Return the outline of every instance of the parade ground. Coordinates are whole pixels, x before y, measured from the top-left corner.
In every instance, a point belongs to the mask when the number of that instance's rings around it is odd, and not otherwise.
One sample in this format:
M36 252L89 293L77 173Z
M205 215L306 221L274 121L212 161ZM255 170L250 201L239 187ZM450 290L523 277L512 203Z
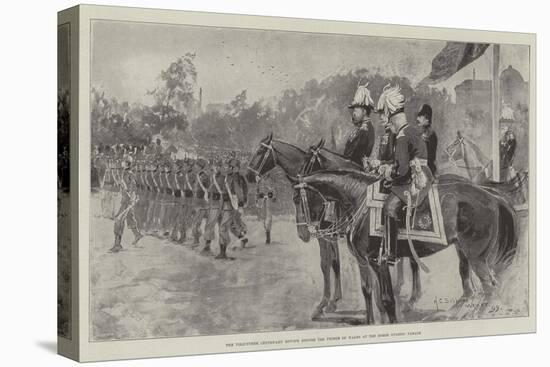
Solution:
M364 318L364 300L361 293L359 275L355 259L350 254L343 240L339 240L343 295L336 312L328 313L313 322L311 316L322 295L323 282L320 267L319 247L316 240L305 243L298 239L292 215L275 217L272 233L273 243L266 246L262 224L253 216L245 216L249 232L249 243L245 249L240 249L238 242L233 242L228 253L230 260L216 260L213 255L202 255L199 247L193 250L190 241L183 245L175 244L167 239L147 235L138 244L138 248L132 246L132 233L125 230L122 242L125 250L115 254L108 251L113 243L113 221L99 216L99 198L92 194L91 217L93 228L90 249L91 262L90 287L92 340L133 339L305 329L328 328L361 324ZM410 310L405 306L411 290L409 267L405 265L406 281L398 298L400 319L404 322L417 322L449 318L445 311L454 305L462 293L455 248L451 247L424 260L432 272L421 275L423 293L414 310ZM524 312L521 305L513 305L513 300L491 306L488 317L503 317ZM478 306L475 302L453 317L464 318L472 316ZM521 248L517 267L526 259L525 249ZM527 280L517 275L507 281L523 283ZM217 239L213 243L212 252L218 254ZM523 232L520 237L520 244L527 244ZM525 223L521 223L519 228L526 228ZM525 222L525 214L519 219Z

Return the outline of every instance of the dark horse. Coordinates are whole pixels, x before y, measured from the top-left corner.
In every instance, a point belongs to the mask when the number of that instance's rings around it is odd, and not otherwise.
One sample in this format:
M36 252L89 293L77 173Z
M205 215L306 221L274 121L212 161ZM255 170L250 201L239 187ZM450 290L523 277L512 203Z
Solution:
M455 245L459 260L459 271L462 281L463 295L455 307L463 305L474 294L470 279L470 269L477 275L483 287L483 297L488 301L494 296L503 272L513 260L517 246L517 227L515 211L507 200L493 190L482 188L455 175L444 175L439 178L438 186L447 242ZM332 170L315 172L298 180L303 187L317 194L324 200L338 200L348 220L347 242L350 250L359 263L361 278L361 285L366 304L366 324L374 323L372 300L374 284L378 283L383 312L388 316L390 322L397 322L394 296L388 263L377 261L381 238L370 236L369 225L369 212L366 208L365 201L367 187L378 181L379 177L349 170ZM445 249L444 245L413 240L415 249L419 257L425 257ZM411 253L407 240L399 240L396 252L397 257L411 257ZM321 213L310 205L312 217ZM370 279L371 270L377 279Z
M321 170L327 170L344 169L361 171L362 167L347 159L341 155L324 148L324 140L313 146L306 152L295 146L285 142L274 140L272 134L260 141L260 145L250 161L248 168L252 175L263 176L279 165L293 184L294 177ZM342 297L339 250L338 245L338 232L330 236L317 236L320 248L321 269L323 276L324 286L323 297L313 313L312 318L318 318L324 311L331 312L336 310L337 303ZM310 242L311 235L302 205L302 201L298 190L294 190L293 200L296 208L296 224L299 237L303 242ZM420 276L417 263L411 258L410 263L413 277L411 298L409 304L413 305L420 296ZM324 204L319 197L308 193L309 203L320 209ZM331 268L334 273L335 280L333 297L331 299ZM398 273L398 285L401 286L403 281L401 261ZM325 228L331 225L319 217L319 228Z
M362 168L353 162L339 156L337 162L319 154L324 142L322 141L317 145L310 148L308 153L295 146L278 140L274 140L272 134L260 141L260 145L251 159L248 166L250 174L261 177L278 166L285 172L288 178L306 174L321 169L333 169L340 167L352 170L359 170ZM342 297L338 237L322 237L318 238L320 249L321 267L324 284L323 297L313 313L312 318L316 320L324 311L331 312L336 311L337 303ZM304 213L300 210L296 210L297 231L300 238L305 242L309 242L311 237L304 217L298 213ZM331 299L331 268L334 273L334 292ZM301 202L296 190L293 200L296 206L300 206ZM322 151L326 154L330 154L326 150Z

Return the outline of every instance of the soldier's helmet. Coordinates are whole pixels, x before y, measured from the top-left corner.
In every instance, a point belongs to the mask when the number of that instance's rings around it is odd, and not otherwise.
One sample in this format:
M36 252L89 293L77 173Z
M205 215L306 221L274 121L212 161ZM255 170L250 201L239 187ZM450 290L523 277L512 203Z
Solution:
M354 97L352 103L348 105L348 108L362 107L364 108L371 109L374 107L374 103L371 97L371 93L367 87L369 83L365 83L367 84L358 87Z
M203 158L199 158L195 163L195 164L198 168L203 169L207 166L207 161L204 159Z
M399 85L391 86L391 83L385 86L377 104L377 111L380 113L390 117L400 112L404 111L405 98L401 92Z
M240 168L240 162L239 160L235 158L232 158L228 160L228 163L229 167L234 168Z

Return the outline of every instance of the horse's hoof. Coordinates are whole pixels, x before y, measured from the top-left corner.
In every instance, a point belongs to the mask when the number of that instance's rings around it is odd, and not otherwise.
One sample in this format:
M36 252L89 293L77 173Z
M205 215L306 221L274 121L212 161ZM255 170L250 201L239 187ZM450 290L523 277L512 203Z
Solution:
M335 312L337 308L336 302L332 301L329 301L329 302L325 309L326 312Z
M318 309L312 313L311 319L312 321L316 321L320 319L323 314L323 311Z

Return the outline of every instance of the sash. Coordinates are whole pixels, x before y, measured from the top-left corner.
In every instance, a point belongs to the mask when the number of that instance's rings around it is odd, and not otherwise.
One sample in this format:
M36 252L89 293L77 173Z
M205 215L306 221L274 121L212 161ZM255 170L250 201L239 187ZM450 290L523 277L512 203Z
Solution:
M233 208L233 209L238 210L238 199L236 195L232 194L227 181L227 175L224 180L224 183L230 199L231 204Z
M208 200L208 195L207 190L202 183L198 172L196 175L197 181L199 185L200 186L203 193L204 193L204 197L203 197L207 202Z

